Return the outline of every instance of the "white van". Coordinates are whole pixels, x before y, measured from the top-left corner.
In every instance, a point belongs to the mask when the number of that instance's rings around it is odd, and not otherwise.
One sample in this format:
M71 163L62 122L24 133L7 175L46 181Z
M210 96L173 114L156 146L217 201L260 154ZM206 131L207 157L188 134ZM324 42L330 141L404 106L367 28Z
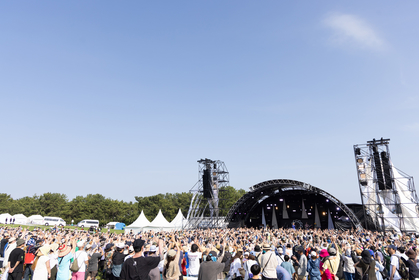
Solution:
M62 226L66 226L66 222L61 218L57 217L47 217L47 216L43 218L43 220L42 224L46 226L53 225Z
M99 228L99 221L97 220L91 220L85 219L87 220L83 220L78 223L77 226L80 227L84 228L84 227L88 228L92 227Z

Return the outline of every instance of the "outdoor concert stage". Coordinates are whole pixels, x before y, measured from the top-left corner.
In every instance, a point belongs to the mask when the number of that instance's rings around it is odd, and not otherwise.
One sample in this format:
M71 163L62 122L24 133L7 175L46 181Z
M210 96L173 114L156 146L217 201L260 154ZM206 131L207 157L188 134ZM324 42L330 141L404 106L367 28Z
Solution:
M230 210L226 218L229 227L258 227L262 226L290 228L294 222L296 228L347 229L360 227L361 225L359 220L355 215L344 203L325 191L305 183L299 181L283 179L277 179L263 182L251 187L249 192L237 201Z

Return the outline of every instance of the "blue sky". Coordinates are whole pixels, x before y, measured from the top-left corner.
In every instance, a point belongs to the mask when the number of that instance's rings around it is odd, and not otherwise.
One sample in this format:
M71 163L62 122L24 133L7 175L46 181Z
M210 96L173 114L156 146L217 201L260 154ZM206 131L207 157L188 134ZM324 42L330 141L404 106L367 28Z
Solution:
M352 146L379 137L391 138L390 147L393 164L418 179L419 93L418 2L348 1L241 1L1 1L0 6L0 189L16 198L49 192L66 193L69 198L94 193L125 201L133 201L135 196L148 196L160 193L189 191L198 179L197 159L206 158L224 161L230 173L230 185L247 190L252 185L270 179L292 179L302 181L323 189L345 202L360 202L360 198Z

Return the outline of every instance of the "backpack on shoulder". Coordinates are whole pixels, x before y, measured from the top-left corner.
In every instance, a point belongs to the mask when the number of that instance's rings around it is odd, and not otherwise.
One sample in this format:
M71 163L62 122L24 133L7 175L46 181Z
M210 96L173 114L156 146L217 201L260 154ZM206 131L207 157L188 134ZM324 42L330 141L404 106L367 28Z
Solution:
M398 257L399 261L399 269L397 270L399 274L403 280L408 280L409 278L409 273L405 264L401 258L402 257Z
M369 264L365 272L364 273L361 267L355 267L355 280L368 280L369 278L369 271L370 267Z
M340 256L340 260L336 274L336 276L340 279L344 279L343 264L344 264L343 262L343 258L341 254Z
M77 258L75 258L75 260L71 263L70 267L70 271L74 272L78 272L80 268L78 264Z

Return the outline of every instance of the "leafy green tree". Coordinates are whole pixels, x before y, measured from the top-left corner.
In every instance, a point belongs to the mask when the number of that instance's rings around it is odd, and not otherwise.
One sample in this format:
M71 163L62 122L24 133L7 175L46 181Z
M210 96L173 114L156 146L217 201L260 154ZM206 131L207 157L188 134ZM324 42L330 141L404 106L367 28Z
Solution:
M12 212L13 208L14 201L13 200L10 195L9 195L5 193L0 193L0 213L7 213L12 214L9 212Z
M65 194L53 193L49 193L49 192L44 194L39 197L39 203L42 207L39 214L43 216L59 216L59 217L66 213L66 209L68 201L67 197Z
M231 186L227 186L225 187L221 187L219 190L219 202L220 216L226 216L229 210L234 204L240 198L246 193L246 191L242 189L237 190Z
M14 201L14 210L11 212L15 212L13 214L23 213L25 216L29 217L29 216L38 214L41 212L42 208L39 202L39 198L36 194L32 197L26 196L22 198L18 199Z
M38 214L45 216L58 216L62 218L69 224L72 219L76 223L84 219L97 219L102 226L109 222L122 222L128 225L135 221L142 209L150 222L154 219L160 210L169 222L176 216L180 208L185 218L189 210L192 197L192 193L187 192L177 193L168 193L145 197L135 196L136 202L127 202L106 198L100 194L89 194L85 197L81 196L76 197L69 202L65 194L53 193L48 192L39 196L35 195L32 198L28 196L15 200L9 195L4 193L0 193L0 213L16 214L21 213L27 216ZM230 186L220 188L219 193L219 201L220 215L226 215L231 206L246 192L243 189L237 190Z

